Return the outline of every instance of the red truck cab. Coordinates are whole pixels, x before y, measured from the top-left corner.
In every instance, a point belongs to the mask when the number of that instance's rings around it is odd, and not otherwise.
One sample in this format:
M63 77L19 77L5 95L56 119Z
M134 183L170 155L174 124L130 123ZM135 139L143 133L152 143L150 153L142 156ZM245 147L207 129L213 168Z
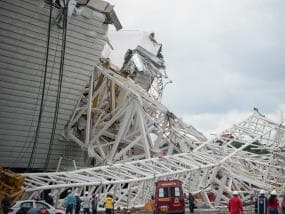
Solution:
M185 200L182 186L182 182L179 180L160 180L156 182L155 197L155 208L156 214L166 213L168 214L175 213L184 214L185 212Z

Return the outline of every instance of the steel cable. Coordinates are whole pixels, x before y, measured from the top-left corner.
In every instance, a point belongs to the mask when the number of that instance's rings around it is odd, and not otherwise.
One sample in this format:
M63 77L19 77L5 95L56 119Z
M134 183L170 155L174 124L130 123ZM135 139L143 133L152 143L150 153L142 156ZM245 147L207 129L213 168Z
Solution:
M54 113L52 131L49 144L47 155L44 165L44 169L45 171L48 167L50 159L50 157L54 141L55 131L56 131L57 121L58 117L60 100L61 96L62 82L64 68L65 52L66 45L67 27L67 22L68 6L68 2L70 1L66 1L63 10L63 23L62 42L61 53L60 68L58 80L58 86L57 91L56 104Z
M33 163L36 149L37 149L38 143L39 134L41 125L43 109L44 105L43 106L45 94L46 80L47 72L49 57L50 40L51 34L51 27L52 13L53 7L51 2L50 7L49 19L48 28L48 32L46 50L45 67L44 72L43 83L41 97L41 101L40 106L38 119L35 134L35 136L31 153L29 160L27 169L28 171L31 169L32 163Z

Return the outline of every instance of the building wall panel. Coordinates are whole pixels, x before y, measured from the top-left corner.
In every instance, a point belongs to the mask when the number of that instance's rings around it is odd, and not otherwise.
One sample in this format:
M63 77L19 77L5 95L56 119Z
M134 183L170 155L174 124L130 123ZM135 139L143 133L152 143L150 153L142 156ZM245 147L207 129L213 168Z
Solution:
M0 165L5 167L26 168L31 154L39 112L46 49L49 9L43 7L43 1L37 0L1 0L0 5ZM87 166L84 152L74 143L64 139L64 128L71 116L78 100L84 91L94 67L98 62L107 39L106 34L108 27L104 22L106 15L96 12L90 20L79 15L70 17L68 25L66 49L61 98L59 106L59 115L51 155L49 169L55 169L60 157L63 157L61 169L67 169L73 166L72 160L75 160L78 166ZM61 38L62 30L56 25L55 20L58 10L53 9L53 22L51 31L49 60L47 70L46 89L43 115L33 167L35 169L43 169L49 146L56 100L58 83L58 75L60 66Z

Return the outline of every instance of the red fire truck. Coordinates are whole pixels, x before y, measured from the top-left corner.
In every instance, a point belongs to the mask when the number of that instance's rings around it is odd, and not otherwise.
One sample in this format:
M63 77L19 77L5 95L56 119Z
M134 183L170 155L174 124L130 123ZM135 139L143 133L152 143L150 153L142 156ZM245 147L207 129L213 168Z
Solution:
M157 214L165 213L169 214L174 213L184 214L185 212L185 200L183 191L182 186L182 182L179 180L160 180L156 182L155 197L155 210Z

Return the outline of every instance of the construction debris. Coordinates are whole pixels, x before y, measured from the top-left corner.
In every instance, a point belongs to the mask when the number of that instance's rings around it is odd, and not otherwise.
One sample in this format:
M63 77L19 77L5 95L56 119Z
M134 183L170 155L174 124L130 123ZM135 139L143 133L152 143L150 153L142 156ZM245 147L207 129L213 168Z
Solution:
M128 55L126 62L121 70L117 70L108 60L102 60L102 65L96 67L88 88L82 97L67 128L67 135L87 151L89 156L94 158L98 167L67 172L31 174L25 174L25 198L29 198L44 190L51 189L56 196L68 188L80 193L87 189L91 193L98 193L101 205L106 194L113 193L117 207L143 207L145 202L150 198L154 190L154 182L159 179L178 179L182 181L186 192L192 192L199 200L199 207L205 207L212 208L226 205L233 191L237 190L245 205L252 205L256 193L261 189L269 191L274 189L280 193L285 189L284 162L285 127L268 119L264 116L255 111L249 118L222 133L214 139L208 140L201 133L191 126L185 124L157 100L142 81L137 81L140 76L134 74L140 72L147 76L157 74L152 70L147 74L146 63L154 63L149 54L139 47ZM78 119L85 118L84 129L78 127ZM133 59L136 53L139 60ZM148 62L142 59L147 56Z
M6 194L11 198L12 202L12 203L20 199L24 190L23 186L24 182L24 177L11 171L6 169L0 168L0 201L2 201L2 200Z

